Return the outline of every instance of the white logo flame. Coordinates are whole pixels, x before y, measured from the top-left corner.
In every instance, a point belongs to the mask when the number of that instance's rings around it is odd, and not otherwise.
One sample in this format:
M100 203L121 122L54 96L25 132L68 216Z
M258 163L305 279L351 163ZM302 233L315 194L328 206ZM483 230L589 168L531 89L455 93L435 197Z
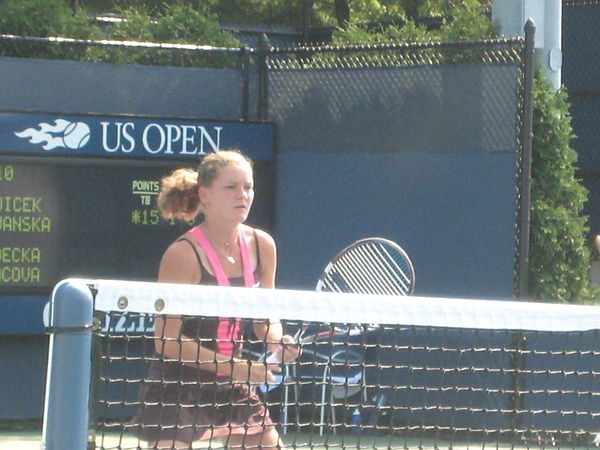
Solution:
M36 144L45 143L41 147L47 151L60 147L76 150L85 146L89 140L90 136L90 129L87 124L80 122L71 122L61 119L56 119L53 125L46 123L38 123L39 129L33 128L29 128L22 131L13 133L18 137L29 139L29 143Z

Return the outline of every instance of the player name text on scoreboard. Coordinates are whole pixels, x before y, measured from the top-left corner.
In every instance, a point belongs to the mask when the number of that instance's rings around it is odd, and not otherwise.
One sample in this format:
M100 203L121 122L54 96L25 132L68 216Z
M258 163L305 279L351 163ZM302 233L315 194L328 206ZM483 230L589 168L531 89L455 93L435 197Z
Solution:
M39 235L52 233L53 225L52 217L46 212L44 198L33 186L28 187L33 180L27 178L21 179L22 174L17 166L4 164L0 166L0 185L3 189L0 195L0 230L8 239L0 239L0 284L4 285L16 283L38 284L41 280L41 266L45 252L39 244ZM21 195L3 195L7 193L16 193L18 190ZM28 235L28 239L23 239L24 234ZM31 192L21 190L31 188Z

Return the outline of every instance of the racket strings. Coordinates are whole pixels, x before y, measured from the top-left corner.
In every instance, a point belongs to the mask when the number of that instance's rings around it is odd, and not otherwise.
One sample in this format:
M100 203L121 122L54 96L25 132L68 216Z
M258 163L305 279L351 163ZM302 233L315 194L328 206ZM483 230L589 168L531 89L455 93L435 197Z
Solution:
M408 277L407 273L410 273L410 269L406 263L403 257L399 255L393 256L388 249L382 246L378 246L374 249L383 253L387 256L386 262L389 262L391 269L391 273L400 277L404 280L407 291L408 292L413 282L412 276ZM403 267L399 266L401 261Z
M365 290L369 292L385 295L392 295L396 293L402 294L402 291L396 292L395 286L390 285L389 280L386 275L385 271L383 271L384 267L375 267L372 265L365 265L364 262L373 262L373 256L356 248L357 255L348 254L346 259L349 266L353 267L355 271L361 270L363 283L356 291L358 293L365 292ZM366 253L361 256L360 253Z
M334 270L343 278L344 284L338 283L336 286L340 292L362 293L367 292L379 294L390 294L385 285L379 283L374 279L373 274L368 271L363 267L357 264L357 259L348 254L341 258L337 261ZM334 278L332 281L336 281Z
M392 294L408 295L411 283L403 268L398 265L396 260L390 253L388 249L380 245L374 244L367 244L367 246L357 247L357 251L363 253L365 258L369 259L371 263L367 268L374 274L378 276L378 281L387 287L391 288Z
M370 292L376 294L389 294L389 292L373 281L369 273L363 271L358 274L357 267L350 258L345 258L337 261L336 265L326 277L324 285L331 291L346 293L355 293Z
M412 275L407 265L403 268L389 250L380 245L369 243L351 249L340 257L327 271L327 275L323 279L323 285L327 290L338 292L369 293L383 295L408 295L412 288Z

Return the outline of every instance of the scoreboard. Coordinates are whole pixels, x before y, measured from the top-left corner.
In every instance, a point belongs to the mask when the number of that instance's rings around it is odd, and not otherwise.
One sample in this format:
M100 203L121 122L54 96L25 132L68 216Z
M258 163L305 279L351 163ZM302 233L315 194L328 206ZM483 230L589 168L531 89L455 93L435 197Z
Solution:
M47 296L58 281L70 277L155 280L161 255L171 242L195 223L162 219L156 206L161 178L177 167L196 167L204 154L221 149L238 148L255 161L255 202L248 223L269 230L272 224L274 189L273 155L274 129L273 124L229 122L200 122L188 119L124 117L72 116L42 114L0 113L0 296L38 295Z

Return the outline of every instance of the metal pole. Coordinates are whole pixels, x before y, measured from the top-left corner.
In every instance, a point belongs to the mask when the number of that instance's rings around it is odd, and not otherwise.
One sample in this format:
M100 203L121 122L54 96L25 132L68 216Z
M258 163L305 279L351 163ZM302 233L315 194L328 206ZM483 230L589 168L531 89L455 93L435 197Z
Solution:
M87 449L89 420L89 403L91 376L91 359L93 300L90 290L84 282L77 280L66 280L56 286L50 301L49 322L50 339L42 433L42 450L83 450Z
M313 0L302 0L302 18L303 16L302 24L302 45L308 45L310 38L310 32L312 25L312 16Z
M260 121L266 121L268 114L268 72L267 57L270 45L266 34L262 34L258 43L259 85L258 117Z
M250 77L250 53L246 47L243 47L241 56L242 60L242 115L243 121L248 121L249 117Z
M523 27L528 19L532 19L538 26L534 44L536 56L536 60L544 73L550 81L554 89L558 90L561 85L562 47L562 0L492 0L492 21L500 26L500 34L507 36L520 36L523 31Z
M517 297L521 299L528 298L529 266L530 228L531 188L531 176L533 125L533 90L535 59L534 51L535 25L530 18L525 25L524 77L523 96L523 121L521 133L522 151L522 164L520 190L520 208L519 241L520 245L519 258L519 280L517 292Z
M543 48L536 51L538 55L537 59L551 83L555 91L560 90L561 84L562 52L562 4L561 0L545 0L545 17L546 25L543 31L544 35L544 44Z

